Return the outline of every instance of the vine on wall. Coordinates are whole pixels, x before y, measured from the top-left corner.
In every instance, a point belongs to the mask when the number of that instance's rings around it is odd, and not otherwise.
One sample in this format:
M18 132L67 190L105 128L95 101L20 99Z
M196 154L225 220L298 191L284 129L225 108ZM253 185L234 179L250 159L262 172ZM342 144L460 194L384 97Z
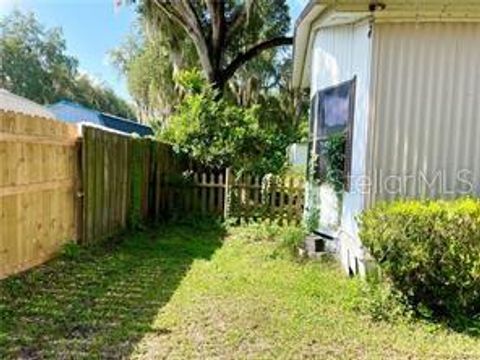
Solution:
M346 136L345 132L339 132L330 135L324 142L321 151L321 156L323 156L325 160L325 169L323 181L333 186L334 190L339 194L343 191L345 178L344 172L345 170L345 158Z

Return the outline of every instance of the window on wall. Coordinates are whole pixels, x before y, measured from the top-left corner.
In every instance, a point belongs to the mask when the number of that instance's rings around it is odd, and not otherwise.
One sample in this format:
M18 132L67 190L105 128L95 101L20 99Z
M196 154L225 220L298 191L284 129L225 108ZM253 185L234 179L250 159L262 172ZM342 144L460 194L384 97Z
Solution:
M344 171L345 187L348 192L351 164L351 154L355 96L356 78L334 86L318 91L312 99L310 117L309 154L315 156L310 156L310 161L315 161L313 168L313 178L318 180L322 178L326 168L325 160L322 155L322 150L325 142L330 135L341 132L345 133L346 142L345 149L345 167Z

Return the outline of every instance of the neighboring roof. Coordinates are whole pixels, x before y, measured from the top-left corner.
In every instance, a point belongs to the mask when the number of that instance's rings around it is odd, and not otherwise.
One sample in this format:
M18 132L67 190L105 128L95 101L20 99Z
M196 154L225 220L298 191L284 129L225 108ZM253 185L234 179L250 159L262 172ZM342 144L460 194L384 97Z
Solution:
M76 103L64 100L48 106L49 110L53 112L58 119L67 122L73 123L86 122L93 123L98 125L102 125L99 116L100 112L88 108Z
M112 115L111 114L101 113L100 116L103 125L110 128L127 133L136 133L141 136L146 136L153 135L153 130L148 126L143 125L123 118Z
M20 96L14 94L0 87L0 110L7 111L12 111L29 115L34 116L56 119L55 115L45 107L30 100Z
M322 27L354 23L365 18L373 18L375 22L402 21L416 21L420 22L429 21L480 21L480 0L351 0L310 0L297 20L295 26L292 81L294 88L307 87L309 82L310 60L313 35L318 28ZM380 11L371 11L371 4L381 4L386 7Z
M135 133L141 136L153 135L152 129L148 126L143 125L128 119L123 118L91 109L76 103L64 100L57 103L50 105L49 108L56 116L60 120L72 123L79 123L86 122L110 128L124 133L131 134Z

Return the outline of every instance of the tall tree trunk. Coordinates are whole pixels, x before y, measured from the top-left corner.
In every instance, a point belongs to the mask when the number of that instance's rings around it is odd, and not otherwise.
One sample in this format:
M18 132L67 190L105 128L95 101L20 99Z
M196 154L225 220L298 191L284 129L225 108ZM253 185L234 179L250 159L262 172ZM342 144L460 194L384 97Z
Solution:
M237 9L228 25L225 16L225 3L221 0L205 0L210 21L210 29L205 29L200 16L196 11L194 0L152 0L168 17L179 24L186 32L192 40L197 52L201 66L208 80L221 96L223 92L225 85L239 68L265 50L280 46L292 45L293 37L276 37L260 42L244 52L239 54L227 65L223 65L226 46L232 34L245 20L253 1L248 1Z

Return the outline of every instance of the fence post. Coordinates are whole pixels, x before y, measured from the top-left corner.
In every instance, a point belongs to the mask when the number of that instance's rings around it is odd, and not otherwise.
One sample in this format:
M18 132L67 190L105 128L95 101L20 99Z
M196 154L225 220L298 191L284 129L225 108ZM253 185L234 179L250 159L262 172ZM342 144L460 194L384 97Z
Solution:
M232 176L230 167L227 167L225 173L225 183L224 190L225 188L224 203L224 219L226 220L228 219L230 215L231 199L231 178Z

